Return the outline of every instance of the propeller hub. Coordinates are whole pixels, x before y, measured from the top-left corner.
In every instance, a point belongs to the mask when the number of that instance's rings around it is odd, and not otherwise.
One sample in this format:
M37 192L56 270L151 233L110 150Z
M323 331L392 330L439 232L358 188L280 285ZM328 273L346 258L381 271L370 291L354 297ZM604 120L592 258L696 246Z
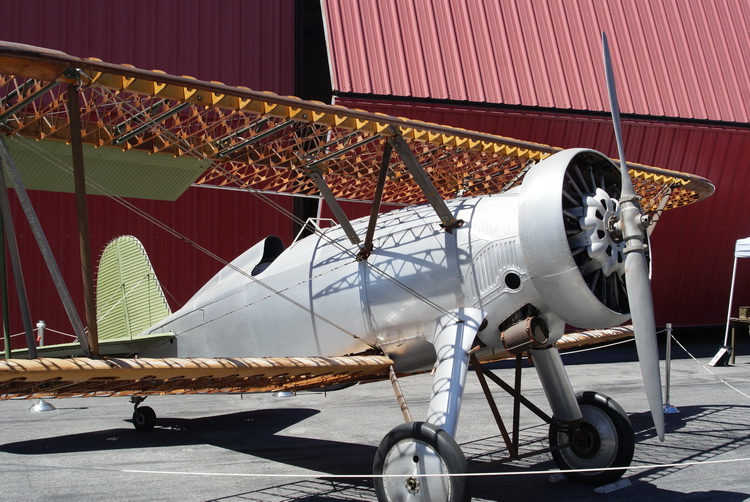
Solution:
M584 207L583 215L580 220L580 227L585 234L589 243L587 250L589 256L599 267L607 277L614 273L624 275L624 244L619 223L620 204L618 200L612 197L604 190L597 187L593 195L585 196L583 201Z
M638 198L627 198L621 200L620 221L619 225L622 230L622 238L626 244L623 253L629 253L633 251L646 251L647 247L645 243L646 239L644 232L646 226L643 221L647 222L648 218L642 214L640 206L638 202Z

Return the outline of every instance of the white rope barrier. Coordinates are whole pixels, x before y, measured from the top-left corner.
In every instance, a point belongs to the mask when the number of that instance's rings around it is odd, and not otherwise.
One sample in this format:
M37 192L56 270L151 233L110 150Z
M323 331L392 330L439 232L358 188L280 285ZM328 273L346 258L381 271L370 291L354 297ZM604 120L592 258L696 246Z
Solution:
M713 372L688 351L686 347L672 334L668 335L674 340L686 354L705 370L722 383L733 390L746 398L750 399L750 395L738 389ZM622 344L634 342L634 338L629 338L629 339L613 342L609 344L571 351L561 352L561 356L565 356L585 352L603 349ZM661 330L656 333L657 335L665 332L668 330Z
M407 475L419 478L450 477L487 477L525 475L548 475L570 473L578 473L629 470L648 470L714 464L721 464L743 462L750 462L750 458L699 461L665 464L652 464L635 466L621 467L561 470L556 469L551 470L493 472L474 472L459 474L446 474L440 473L428 474L424 473ZM369 474L365 475L327 474L283 474L279 473L271 474L243 473L212 473L189 471L156 471L133 469L124 469L119 472L142 474L159 474L197 476L251 477L256 478L267 477L271 478L330 479L395 478L403 478L406 474L383 474L379 475Z
M78 336L67 333L55 330L51 328L45 326L45 331L50 332L76 340ZM23 332L19 332L21 333L11 334L9 338L15 338L20 336L24 336L26 334ZM39 328L33 328L31 332L36 333L39 331ZM4 348L4 343L2 344L3 348Z
M746 398L750 399L750 395L743 392L732 385L710 370L689 352L682 343L673 336L672 335L672 339L681 347L684 352L706 371L717 379L722 383L733 390Z
M368 474L348 474L304 473L238 473L216 472L186 471L150 470L140 469L117 469L97 467L83 468L90 471L102 471L122 473L160 475L207 477L271 478L288 479L325 479L402 478L406 475L421 478L448 477L487 477L529 475L555 475L560 474L627 470L630 471L688 467L746 462L750 462L750 458L745 457L736 459L693 461L663 464L650 464L621 467L561 470L556 469L548 470L493 472L475 472L455 474L436 473L432 474L384 474L380 475ZM7 463L0 463L2 467L46 469L73 469L72 467L53 465L38 465ZM75 470L80 471L82 467L75 467Z
M60 335L68 337L74 339L78 338L76 337L78 336L67 333L55 330L48 327L45 327L46 331L52 332Z

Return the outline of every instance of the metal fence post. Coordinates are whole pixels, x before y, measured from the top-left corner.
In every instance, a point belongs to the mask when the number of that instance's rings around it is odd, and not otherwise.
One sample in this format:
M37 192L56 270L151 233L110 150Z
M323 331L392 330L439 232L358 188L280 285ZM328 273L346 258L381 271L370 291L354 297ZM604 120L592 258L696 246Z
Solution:
M666 327L667 338L666 341L666 378L665 401L663 408L664 414L671 414L680 413L678 409L669 403L670 391L671 352L672 324L667 322Z

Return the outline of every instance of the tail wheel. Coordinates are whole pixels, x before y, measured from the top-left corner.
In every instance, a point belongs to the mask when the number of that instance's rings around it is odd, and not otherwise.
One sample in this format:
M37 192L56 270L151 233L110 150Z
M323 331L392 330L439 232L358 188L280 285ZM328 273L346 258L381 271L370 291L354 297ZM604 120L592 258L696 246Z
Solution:
M550 426L549 436L550 446L554 448L562 444L573 443L569 448L553 449L552 456L560 469L566 471L570 470L618 467L628 467L632 461L635 443L633 430L628 417L619 405L606 395L594 392L584 392L576 396L583 416L582 423L576 431L570 431L567 426L563 427L554 422ZM617 480L625 473L626 469L616 470L577 472L565 472L566 477L576 481L594 485L603 485Z
M147 432L153 429L156 423L156 413L150 406L140 406L135 408L132 419L135 427L139 432Z
M385 436L376 453L373 470L375 475L375 488L379 501L446 501L455 502L469 500L468 479L459 475L468 473L468 465L465 456L453 438L443 430L431 424L422 422L411 422L398 426ZM447 476L419 476L426 475L444 474Z

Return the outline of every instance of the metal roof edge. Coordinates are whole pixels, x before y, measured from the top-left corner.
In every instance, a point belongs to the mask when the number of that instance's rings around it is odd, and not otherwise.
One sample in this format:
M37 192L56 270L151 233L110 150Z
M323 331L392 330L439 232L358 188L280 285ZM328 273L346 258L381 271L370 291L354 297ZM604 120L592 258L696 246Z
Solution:
M499 103L479 102L440 99L390 95L381 95L361 93L334 92L333 97L333 104L338 99L352 99L384 102L384 104L390 103L428 105L443 105L453 107L469 107L479 109L515 112L529 112L563 116L561 115L588 117L595 117L611 121L610 112L568 108L569 109ZM672 122L676 124L682 124L739 130L746 130L750 133L750 123L712 120L679 117L621 113L621 118L632 122L649 123L659 123Z

